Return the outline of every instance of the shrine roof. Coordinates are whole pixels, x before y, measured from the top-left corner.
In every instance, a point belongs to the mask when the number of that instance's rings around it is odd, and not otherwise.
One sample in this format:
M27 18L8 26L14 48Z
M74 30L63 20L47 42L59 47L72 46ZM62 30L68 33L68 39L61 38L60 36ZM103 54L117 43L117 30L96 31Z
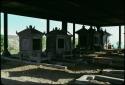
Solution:
M40 31L35 29L35 27L32 27L30 24L30 26L23 30L19 32L15 32L19 35L21 35L29 33L30 34L38 34L43 35L45 33L40 32Z
M66 33L64 30L63 30L56 27L54 28L56 29L54 29L47 34L48 35L73 35L71 33L67 31Z

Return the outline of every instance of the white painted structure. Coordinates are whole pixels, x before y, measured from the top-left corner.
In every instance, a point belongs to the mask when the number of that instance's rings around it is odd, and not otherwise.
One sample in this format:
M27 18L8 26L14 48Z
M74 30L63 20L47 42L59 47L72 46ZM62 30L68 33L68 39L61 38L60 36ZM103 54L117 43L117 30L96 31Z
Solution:
M19 46L20 50L19 54L21 59L28 60L36 62L40 62L41 60L42 46L42 39L43 33L35 29L35 27L32 27L31 25L22 31L17 33L17 34L19 37Z
M57 27L51 31L47 34L46 33L47 41L47 49L46 47L48 54L47 52L48 56L54 57L60 55L64 55L62 54L68 51L71 51L72 50L72 46L71 39L72 35L70 33L66 32L63 32L65 31L58 29Z

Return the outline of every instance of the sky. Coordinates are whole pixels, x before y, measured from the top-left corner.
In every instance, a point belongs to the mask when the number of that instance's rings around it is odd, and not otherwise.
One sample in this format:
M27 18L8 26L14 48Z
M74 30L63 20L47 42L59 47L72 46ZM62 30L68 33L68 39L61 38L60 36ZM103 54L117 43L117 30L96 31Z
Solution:
M16 35L16 31L18 32L24 29L26 29L26 25L27 26L31 25L36 27L34 28L42 32L46 32L46 19L33 18L29 17L20 16L16 15L8 14L8 35ZM119 39L118 32L119 34L119 27L117 26L113 26L111 27L102 27L103 30L105 30L111 34L112 34L109 38L111 45L112 43L115 47ZM57 27L61 29L62 29L62 23L63 22L59 21L50 20L50 32L53 28ZM68 27L67 25L68 30L72 35L73 33L73 25L72 23L68 23ZM122 49L124 46L123 44L124 40L124 33L123 35L124 31L124 26L123 25L121 31L122 31L121 35L122 45ZM3 13L1 13L1 34L3 34ZM76 29L75 31L76 31L82 28L82 25L78 24L75 25ZM87 30L89 27L90 26L86 26ZM76 38L78 37L77 33L76 36L75 34Z

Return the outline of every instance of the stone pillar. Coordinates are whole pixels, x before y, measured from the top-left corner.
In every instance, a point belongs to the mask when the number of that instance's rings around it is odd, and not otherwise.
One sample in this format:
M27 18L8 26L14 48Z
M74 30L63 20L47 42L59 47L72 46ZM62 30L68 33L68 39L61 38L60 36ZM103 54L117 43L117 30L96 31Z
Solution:
M121 49L121 26L119 26L119 44L118 49Z
M63 20L62 23L62 29L66 34L67 32L67 21Z
M6 13L4 13L4 49L3 56L10 56L10 54L8 50L8 14Z
M75 23L73 23L73 48L75 48Z

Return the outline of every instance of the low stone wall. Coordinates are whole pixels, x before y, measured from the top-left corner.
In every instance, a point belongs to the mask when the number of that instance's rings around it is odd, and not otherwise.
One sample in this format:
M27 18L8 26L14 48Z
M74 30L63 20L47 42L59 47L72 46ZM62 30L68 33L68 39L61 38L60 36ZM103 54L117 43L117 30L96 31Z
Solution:
M99 75L96 75L95 80L97 80L109 82L113 84L123 84L124 80L125 79L123 79L112 77Z
M90 85L90 83L93 84L94 82L90 82L94 80L96 81L97 84L97 81L100 82L101 85L101 82L105 83L108 82L114 85L115 84L119 85L120 84L120 85L123 84L124 81L124 79L116 78L115 77L103 76L102 75L83 75L83 76L81 76L80 78L76 79L76 82L75 82L76 84L89 84ZM105 84L102 84L105 85ZM107 84L106 84L107 85Z
M22 62L22 60L10 58L6 57L1 57L4 59L12 61L21 62L29 64L33 64L40 65L44 66L49 67L60 69L67 69L67 66L58 65L54 64L41 63L40 63L28 61L24 61L24 59Z
M59 65L51 64L42 63L43 66L55 68L60 69L67 69L67 66L63 66Z

